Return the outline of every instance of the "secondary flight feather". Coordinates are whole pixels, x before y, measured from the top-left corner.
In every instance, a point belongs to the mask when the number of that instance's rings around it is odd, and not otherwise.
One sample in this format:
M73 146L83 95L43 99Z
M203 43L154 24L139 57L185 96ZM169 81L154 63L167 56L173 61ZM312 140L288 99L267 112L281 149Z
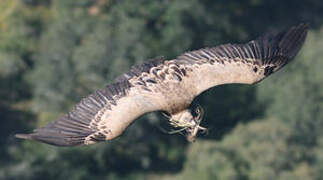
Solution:
M276 34L268 34L244 44L228 44L187 52L174 59L166 60L161 57L149 60L141 65L133 66L130 71L120 76L112 83L81 100L70 112L40 128L36 129L30 134L17 134L16 138L31 139L58 146L65 146L88 145L98 142L111 140L122 134L124 130L140 116L148 112L157 111L165 112L171 125L185 131L188 140L193 142L199 130L205 130L200 124L202 117L202 108L198 105L192 104L193 99L204 91L217 85L234 83L247 84L257 83L288 64L296 55L304 43L308 27L305 23Z

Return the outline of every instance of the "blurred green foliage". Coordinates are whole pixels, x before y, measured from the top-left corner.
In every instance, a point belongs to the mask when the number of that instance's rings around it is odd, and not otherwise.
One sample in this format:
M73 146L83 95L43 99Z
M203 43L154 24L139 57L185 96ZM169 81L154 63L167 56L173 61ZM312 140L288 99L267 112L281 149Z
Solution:
M109 179L113 180L136 179L222 179L240 179L244 180L263 179L323 179L323 134L321 130L323 126L323 61L321 60L323 43L323 2L316 0L299 1L291 0L280 1L250 0L240 1L228 0L224 1L196 0L137 0L1 0L0 5L0 115L2 124L0 134L0 179ZM119 139L87 147L59 148L34 142L13 139L13 133L28 131L56 118L60 115L69 111L74 104L89 93L113 81L116 76L128 70L132 65L141 63L150 58L162 55L170 59L186 51L229 42L243 42L254 38L268 30L277 31L300 22L309 22L312 28L304 47L296 60L281 71L255 86L228 85L211 89L197 98L207 112L202 124L210 128L209 134L201 137L194 143L188 144L182 136L164 134L157 128L166 124L166 119L155 112L147 115L135 122Z

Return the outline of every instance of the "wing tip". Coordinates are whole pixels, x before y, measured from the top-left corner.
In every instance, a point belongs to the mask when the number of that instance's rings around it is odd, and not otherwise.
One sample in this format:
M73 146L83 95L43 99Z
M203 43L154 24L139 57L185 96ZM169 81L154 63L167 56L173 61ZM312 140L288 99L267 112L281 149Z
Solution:
M305 41L309 27L309 23L301 23L291 27L286 30L279 33L268 33L258 39L258 44L262 49L261 53L262 65L272 64L273 63L281 67L288 63L297 55ZM281 56L283 58L277 58Z
M15 137L19 139L23 139L32 140L33 139L31 134L15 134Z
M296 56L302 46L305 41L309 27L309 23L302 23L300 24L292 27L285 33L283 38L282 38L280 43L279 43L281 47L280 46L282 53L283 53L290 59Z
M38 134L15 134L15 137L19 139L32 140L38 141L44 143L51 145L58 146L78 146L85 145L84 142L84 138L80 137L74 137L72 141L70 141L65 138L57 136L56 137L52 137L48 135Z

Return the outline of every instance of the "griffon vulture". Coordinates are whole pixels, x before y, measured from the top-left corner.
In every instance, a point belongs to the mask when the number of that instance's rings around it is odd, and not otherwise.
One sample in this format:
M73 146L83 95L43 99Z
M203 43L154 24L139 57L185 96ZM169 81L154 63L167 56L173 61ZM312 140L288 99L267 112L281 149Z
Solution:
M204 91L217 85L234 83L247 84L254 84L262 80L280 69L291 61L299 51L306 37L308 27L304 23L284 31L276 34L268 34L244 44L228 44L187 52L174 59L168 60L161 58L156 58L139 65L133 66L130 71L118 77L114 83L108 85L104 88L96 91L80 101L69 113L46 125L35 130L30 134L17 134L15 137L35 140L54 145L63 146L90 145L97 142L111 140L122 134L124 130L140 116L146 113L154 111L167 112L170 124L177 128L185 129L187 139L193 142L199 130L205 130L200 126L202 107L192 105L193 99Z

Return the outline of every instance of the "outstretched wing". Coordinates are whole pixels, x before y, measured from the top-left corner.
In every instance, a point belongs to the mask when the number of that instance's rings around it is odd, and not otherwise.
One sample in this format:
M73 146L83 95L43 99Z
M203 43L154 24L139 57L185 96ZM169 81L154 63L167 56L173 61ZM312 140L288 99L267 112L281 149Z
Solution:
M207 48L185 53L176 58L177 63L186 63L188 68L192 68L192 72L191 80L197 87L196 95L214 86L222 84L234 83L251 84L256 83L267 77L278 70L291 61L300 49L306 37L308 26L303 23L286 31L276 34L268 34L255 40L249 42L245 44L228 44L222 45L212 48Z
M141 88L137 88L127 81L121 81L110 85L103 89L97 91L87 97L82 99L80 103L76 105L72 111L54 121L49 123L43 127L34 130L34 132L30 134L17 134L16 137L26 139L31 139L58 146L67 146L86 145L101 141L109 140L118 136L139 116L147 112L158 110L159 108L157 101L154 97L159 97L158 94Z

